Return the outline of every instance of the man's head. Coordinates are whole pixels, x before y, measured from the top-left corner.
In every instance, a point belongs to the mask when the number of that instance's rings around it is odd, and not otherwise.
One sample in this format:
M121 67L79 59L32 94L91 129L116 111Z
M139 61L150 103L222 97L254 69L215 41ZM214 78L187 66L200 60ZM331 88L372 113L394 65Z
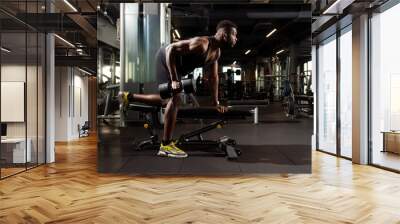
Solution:
M217 34L221 35L221 38L224 43L229 46L232 47L236 44L237 40L237 28L236 24L229 20L223 20L219 22L216 28Z

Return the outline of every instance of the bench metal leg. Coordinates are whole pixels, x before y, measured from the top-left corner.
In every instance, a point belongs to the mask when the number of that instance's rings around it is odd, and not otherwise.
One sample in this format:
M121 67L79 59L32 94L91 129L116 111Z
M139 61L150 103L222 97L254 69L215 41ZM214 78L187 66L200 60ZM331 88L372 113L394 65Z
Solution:
M226 155L228 160L236 160L239 156L235 147L228 145L225 146Z

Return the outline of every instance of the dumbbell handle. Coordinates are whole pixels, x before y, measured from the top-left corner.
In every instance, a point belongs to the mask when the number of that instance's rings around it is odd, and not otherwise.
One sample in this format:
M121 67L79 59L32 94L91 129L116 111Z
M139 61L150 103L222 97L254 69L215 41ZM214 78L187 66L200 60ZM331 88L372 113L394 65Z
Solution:
M173 92L178 93L183 91L182 81L176 81L178 84L179 85L178 88L174 89L172 87L172 82L167 83L169 84L169 87Z
M182 85L181 81L179 81L180 85L180 88L176 90L173 90L172 88L172 84L171 82L165 83L160 84L159 87L158 87L161 98L164 99L170 98L172 97L174 93L178 93L182 91Z

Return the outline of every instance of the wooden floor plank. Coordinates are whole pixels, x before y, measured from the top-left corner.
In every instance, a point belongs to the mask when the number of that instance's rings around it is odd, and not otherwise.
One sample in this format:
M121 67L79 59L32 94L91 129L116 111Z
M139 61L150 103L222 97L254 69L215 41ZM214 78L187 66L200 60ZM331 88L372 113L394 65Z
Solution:
M400 175L368 166L355 165L348 161L318 152L313 152L313 173L297 175L287 174L216 177L195 176L161 177L134 177L125 175L99 174L96 167L97 142L94 136L75 142L56 144L56 163L43 166L0 181L0 223L212 223L400 223Z

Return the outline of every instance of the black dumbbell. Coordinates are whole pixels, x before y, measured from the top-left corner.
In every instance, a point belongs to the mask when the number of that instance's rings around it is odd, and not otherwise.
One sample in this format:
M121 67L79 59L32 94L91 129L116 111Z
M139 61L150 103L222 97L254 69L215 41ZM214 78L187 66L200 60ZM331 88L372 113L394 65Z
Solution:
M180 82L180 84L181 88L175 91L175 93L178 93L182 91L183 90L185 94L188 94L196 92L194 80L192 79L182 79ZM172 97L174 92L174 91L172 89L171 82L167 82L169 83L165 83L159 84L158 88L160 95L162 99L167 99Z

